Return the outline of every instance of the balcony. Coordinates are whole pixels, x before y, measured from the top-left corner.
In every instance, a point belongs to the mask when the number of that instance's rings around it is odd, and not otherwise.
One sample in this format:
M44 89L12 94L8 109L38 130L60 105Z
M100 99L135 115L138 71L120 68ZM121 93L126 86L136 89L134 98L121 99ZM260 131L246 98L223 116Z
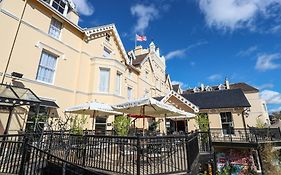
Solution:
M227 132L232 134L226 134L226 130L224 130L220 128L212 128L210 129L211 139L214 146L219 145L226 145L224 146L230 145L232 146L236 144L237 145L242 145L251 147L256 146L259 144L270 143L276 144L277 145L281 145L281 135L280 128L237 128L233 129L229 132Z

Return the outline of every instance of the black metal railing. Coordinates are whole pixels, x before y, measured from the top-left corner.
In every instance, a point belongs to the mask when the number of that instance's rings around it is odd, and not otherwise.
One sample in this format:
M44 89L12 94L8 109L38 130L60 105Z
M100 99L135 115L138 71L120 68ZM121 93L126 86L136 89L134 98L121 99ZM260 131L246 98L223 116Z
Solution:
M211 128L210 131L212 142L229 142L256 143L262 143L276 141L281 141L281 133L279 128L238 128L232 129L230 133L223 129L219 128Z
M0 136L0 152L0 173L6 173L27 175L34 174L86 174L90 173L94 174L97 171L105 173L124 174L163 174L186 173L190 172L193 164L196 160L199 154L199 133L194 133L187 135L155 136L132 136L126 137L103 135L84 135L62 134L58 132L48 132L39 137L38 134L12 135Z

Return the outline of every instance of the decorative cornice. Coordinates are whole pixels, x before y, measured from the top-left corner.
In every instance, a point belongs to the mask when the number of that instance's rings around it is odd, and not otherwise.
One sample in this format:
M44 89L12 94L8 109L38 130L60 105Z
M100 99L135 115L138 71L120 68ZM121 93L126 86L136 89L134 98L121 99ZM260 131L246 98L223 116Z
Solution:
M86 36L85 41L87 42L94 39L102 37L106 35L106 32L109 32L109 34L114 34L115 37L117 41L118 46L120 49L120 50L126 61L126 62L128 61L128 57L125 49L122 42L117 30L115 26L115 24L107 24L109 25L105 25L92 28L86 29L85 30L85 34Z
M185 98L179 94L172 90L160 101L166 103L170 98L172 96L176 97L179 100L183 103L190 107L194 112L198 113L199 111L199 107L198 107Z

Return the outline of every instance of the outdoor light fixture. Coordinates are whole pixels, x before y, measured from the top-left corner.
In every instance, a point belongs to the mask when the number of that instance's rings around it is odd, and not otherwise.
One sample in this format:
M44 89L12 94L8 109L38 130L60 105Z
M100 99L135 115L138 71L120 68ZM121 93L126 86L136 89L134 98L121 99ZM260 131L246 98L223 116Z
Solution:
M16 72L12 72L11 75L12 77L21 78L23 77L23 74Z

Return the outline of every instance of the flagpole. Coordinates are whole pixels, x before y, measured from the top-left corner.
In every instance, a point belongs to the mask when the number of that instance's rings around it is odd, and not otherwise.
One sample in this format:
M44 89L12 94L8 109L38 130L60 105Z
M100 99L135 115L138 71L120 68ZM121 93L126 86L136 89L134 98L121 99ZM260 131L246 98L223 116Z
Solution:
M137 45L137 38L136 40L137 37L137 33L135 36L135 44L134 51Z

